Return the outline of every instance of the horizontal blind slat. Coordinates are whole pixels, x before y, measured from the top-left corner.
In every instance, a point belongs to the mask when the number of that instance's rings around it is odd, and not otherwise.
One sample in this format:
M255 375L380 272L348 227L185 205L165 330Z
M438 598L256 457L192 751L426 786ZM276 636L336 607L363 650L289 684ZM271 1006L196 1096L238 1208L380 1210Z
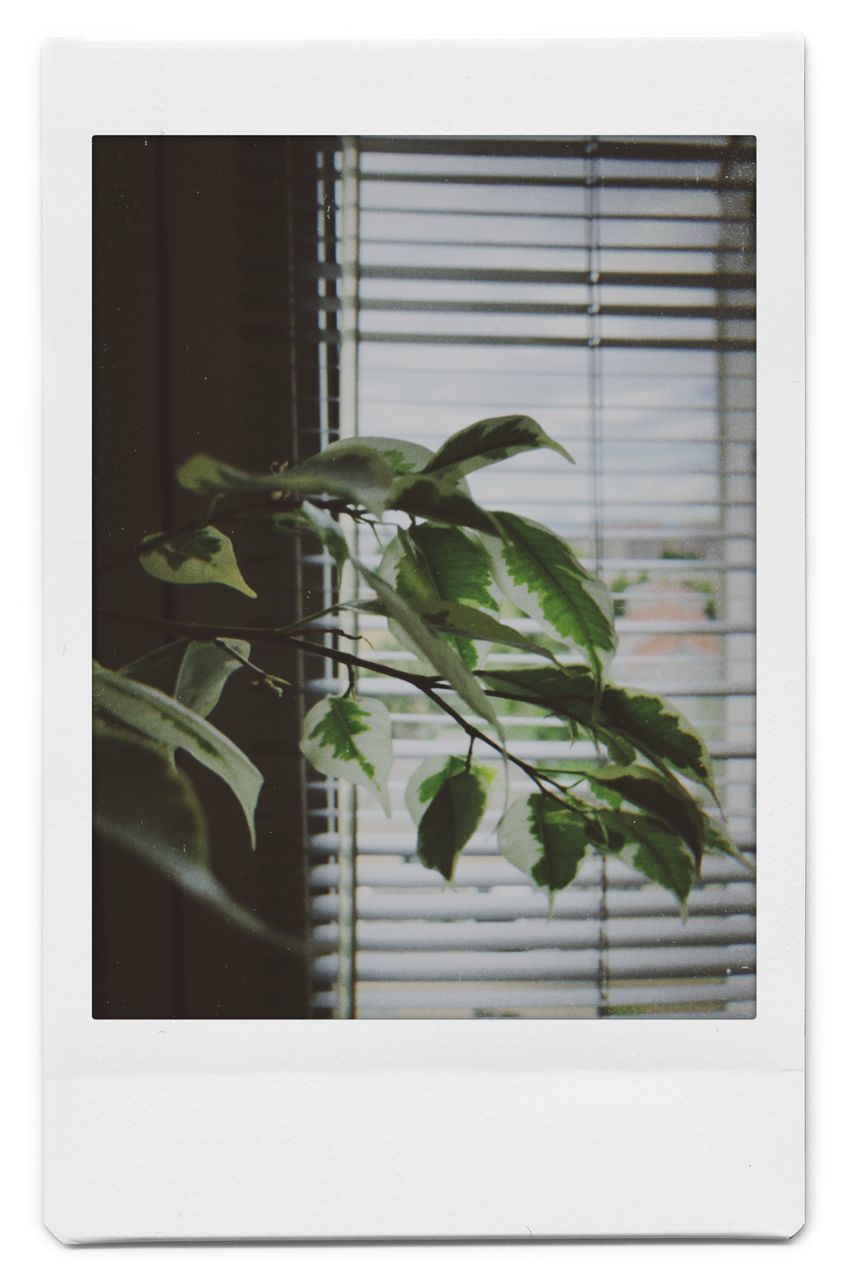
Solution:
M359 1005L363 1011L394 1011L403 1008L439 1009L470 1008L487 1010L540 1008L549 1009L595 1008L600 1002L600 993L595 985L543 983L536 987L507 982L489 985L472 983L460 989L459 985L438 984L425 988L403 983L374 985L362 983L359 988ZM725 1006L729 1001L743 1003L755 1001L755 979L753 975L729 975L715 981L685 981L680 984L655 983L653 990L646 986L615 984L614 995L624 1005L659 1005L712 1004ZM318 992L315 998L316 1008L334 1007L334 993Z
M358 981L402 981L424 983L439 981L546 981L550 980L593 981L599 972L600 956L597 946L575 952L555 950L538 952L515 951L489 954L475 954L468 951L455 951L386 955L359 950L356 961ZM734 972L753 973L755 966L755 946L740 943L722 947L671 948L650 947L624 952L617 949L608 955L608 967L614 978L669 978L681 976L722 977ZM321 955L314 962L318 978L329 980L338 975L338 956Z
M413 857L407 862L398 856L366 857L362 849L358 862L358 887L419 890L441 888L445 883L439 873L422 867ZM476 858L463 856L459 861L454 876L454 890L528 887L530 881L520 870L496 856ZM754 882L754 872L738 862L705 857L703 864L703 885L728 885ZM609 895L613 896L622 887L635 889L644 883L642 877L621 863L610 860L608 866ZM339 881L339 868L333 861L313 865L309 870L310 881L316 889L335 888ZM577 880L571 885L571 894L574 898L585 886L591 892L600 888L600 871L593 859L581 867ZM337 851L336 836L330 835L312 840L313 850L328 855Z
M450 920L583 919L598 911L598 903L582 892L556 895L552 909L543 893L532 888L503 888L499 894L438 890L431 892L423 890L401 893L390 890L375 891L361 888L357 891L359 920ZM755 887L748 883L739 883L720 887L704 887L691 896L690 919L755 912ZM650 887L634 889L624 888L611 896L608 912L610 920L662 915L671 909L672 898L665 891ZM336 893L316 896L312 904L312 916L319 922L336 922L340 906Z

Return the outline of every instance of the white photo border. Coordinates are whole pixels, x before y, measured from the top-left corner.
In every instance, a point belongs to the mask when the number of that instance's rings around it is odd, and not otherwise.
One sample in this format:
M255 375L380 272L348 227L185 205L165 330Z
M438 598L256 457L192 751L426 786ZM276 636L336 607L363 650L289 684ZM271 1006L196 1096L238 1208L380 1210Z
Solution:
M45 1106L47 1226L63 1241L357 1238L789 1237L803 1222L803 1094L805 765L804 636L803 43L795 35L760 37L467 42L251 43L48 43L44 54L45 628ZM90 664L91 536L91 154L93 135L172 134L756 135L758 226L757 718L758 1014L752 1021L128 1021L91 1018Z

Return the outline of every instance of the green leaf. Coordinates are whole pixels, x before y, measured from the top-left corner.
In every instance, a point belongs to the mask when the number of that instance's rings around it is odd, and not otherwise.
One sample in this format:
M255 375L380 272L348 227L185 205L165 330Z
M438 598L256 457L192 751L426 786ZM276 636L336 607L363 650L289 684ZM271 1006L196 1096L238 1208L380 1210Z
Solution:
M460 755L425 759L412 774L407 785L405 793L405 803L415 824L419 824L424 813L445 780L449 778L465 772L468 767L466 759ZM494 779L494 772L489 768L474 761L470 766L470 770L477 778L485 791Z
M737 846L723 827L713 822L706 816L704 834L704 848L706 852L718 853L733 858L751 871L756 870L753 861Z
M483 673L484 682L496 692L515 700L528 700L537 705L542 704L559 713L573 714L587 702L591 703L595 695L596 685L594 674L588 666L577 664L569 664L563 666L495 668Z
M180 484L193 493L208 496L236 493L319 495L324 494L354 502L380 514L394 478L393 472L380 453L357 441L344 441L294 467L268 474L246 472L205 454L195 455L179 468L177 475Z
M424 599L415 603L418 611L429 624L456 638L503 645L529 652L555 660L550 651L514 629L477 609L443 600L430 600Z
M411 516L421 517L456 527L470 528L493 536L497 534L498 527L492 515L480 507L458 486L451 481L419 474L410 478L405 477L396 481L387 495L386 508L401 511Z
M590 789L593 795L604 802L608 807L615 810L619 810L624 802L624 798L622 794L607 787L601 782L591 779L590 782Z
M93 676L94 714L109 724L119 723L173 751L181 747L225 781L237 797L246 818L253 846L255 841L254 813L263 779L256 767L232 741L189 707L156 689L107 670L95 664Z
M594 673L586 666L570 665L559 668L553 666L536 668L490 670L483 676L488 687L508 698L540 705L596 731L618 763L630 763L634 748L655 763L659 762L704 785L714 795L713 769L704 741L684 715L668 701L658 695L615 685L605 685L596 706L596 686Z
M121 833L121 842L145 856L160 850L164 864L178 859L203 864L208 858L208 842L203 812L195 790L186 774L177 768L170 753L147 739L96 720L94 726L93 815L96 828L103 833Z
M558 443L546 434L538 423L528 416L513 415L479 421L450 437L439 449L424 469L425 474L437 474L458 478L478 469L506 459L522 452L543 447L552 449L570 462L574 461L569 453Z
M418 857L425 867L438 870L448 881L452 878L457 856L476 830L485 810L487 794L479 777L473 772L462 771L444 778L422 816L418 827L417 846Z
M648 879L672 892L683 907L695 881L694 863L682 840L669 829L648 816L624 811L616 812L598 811L598 816L607 834L607 847Z
M497 605L489 590L491 582L491 563L483 546L459 530L431 524L422 524L393 538L386 548L379 572L423 616L422 600L433 602L441 600L480 603L496 609ZM472 668L478 664L478 653L471 636L460 631L454 632L451 644L467 667ZM392 623L392 633L397 634L398 628Z
M240 658L248 659L251 651L251 645L240 638L219 642L191 642L187 647L178 672L174 688L175 698L204 718L208 717L217 705L229 676L242 666Z
M436 599L495 610L499 607L491 592L492 580L490 557L481 542L458 529L424 522L401 535L399 539L410 553L408 560L401 560L397 573L397 589L409 599L421 594ZM412 565L416 571L416 577L410 588L406 573Z
M354 561L359 572L374 591L392 619L398 624L407 637L408 646L414 654L446 680L473 711L488 721L496 731L501 741L505 736L491 704L479 684L458 655L430 625L422 619L412 606L389 584L378 574L360 562Z
M257 594L245 581L238 566L231 540L212 525L174 536L168 541L140 554L139 563L147 573L159 580L178 585L218 584L230 587L251 598L257 598Z
M105 727L95 721L93 773L93 816L95 832L111 845L140 858L237 927L286 950L305 951L304 942L275 930L235 900L207 867L208 845L204 818L197 794L188 777L172 763L171 755L147 740Z
M497 826L500 854L530 877L534 884L547 890L552 894L573 881L590 844L587 828L582 816L569 810L551 797L541 793L536 793L513 802Z
M577 645L585 651L597 672L601 669L600 653L613 653L616 646L611 598L603 583L589 577L566 542L542 525L511 513L499 512L494 515L502 534L500 542L490 537L487 542L493 554L496 577L507 597L555 639Z
M663 697L636 689L607 685L601 699L601 719L612 730L621 734L641 752L658 758L679 772L703 784L715 796L713 767L703 739L681 712Z
M684 839L693 852L697 868L701 863L704 835L704 814L688 792L674 779L639 765L625 766L614 764L584 771L584 776L616 793L629 803L661 820Z
M390 817L390 803L387 786L392 760L392 747L390 715L385 704L375 699L333 695L319 701L305 717L300 747L307 760L321 773L367 787L377 795L386 814Z

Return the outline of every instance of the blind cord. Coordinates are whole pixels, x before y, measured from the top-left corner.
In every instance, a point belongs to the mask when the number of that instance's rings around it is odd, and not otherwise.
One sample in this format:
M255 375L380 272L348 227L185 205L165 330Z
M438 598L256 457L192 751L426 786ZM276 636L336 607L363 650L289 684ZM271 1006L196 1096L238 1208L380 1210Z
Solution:
M599 144L596 138L590 137L585 144L585 204L587 219L588 322L588 390L590 421L591 481L594 561L596 575L601 576L604 562L602 400L601 305L600 191ZM597 980L598 988L597 1017L607 1016L609 1005L608 870L606 853L600 852L600 882Z

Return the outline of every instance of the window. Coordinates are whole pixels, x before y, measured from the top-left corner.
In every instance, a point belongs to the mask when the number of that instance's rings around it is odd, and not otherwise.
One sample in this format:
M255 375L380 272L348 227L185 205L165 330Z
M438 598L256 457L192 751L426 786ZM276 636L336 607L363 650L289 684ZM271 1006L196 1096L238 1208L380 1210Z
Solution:
M613 590L621 638L613 678L666 694L695 722L711 746L724 813L746 861L709 857L685 923L672 899L611 857L588 859L577 882L557 895L554 908L495 852L497 810L462 856L451 888L415 860L413 828L401 800L406 780L425 754L459 750L461 739L409 686L365 677L360 690L388 699L396 729L391 822L369 798L318 782L312 784L311 888L316 937L338 949L315 962L314 1013L363 1017L753 1016L754 1012L754 540L754 140L741 138L606 138L532 140L369 138L344 142L336 162L337 261L319 271L328 350L341 351L341 430L410 438L430 447L476 419L516 411L530 413L575 456L574 469L533 453L471 476L474 497L539 519L565 535ZM557 762L576 749L555 726L520 706L504 723L530 757ZM374 652L398 649L381 621L364 615L358 630Z

